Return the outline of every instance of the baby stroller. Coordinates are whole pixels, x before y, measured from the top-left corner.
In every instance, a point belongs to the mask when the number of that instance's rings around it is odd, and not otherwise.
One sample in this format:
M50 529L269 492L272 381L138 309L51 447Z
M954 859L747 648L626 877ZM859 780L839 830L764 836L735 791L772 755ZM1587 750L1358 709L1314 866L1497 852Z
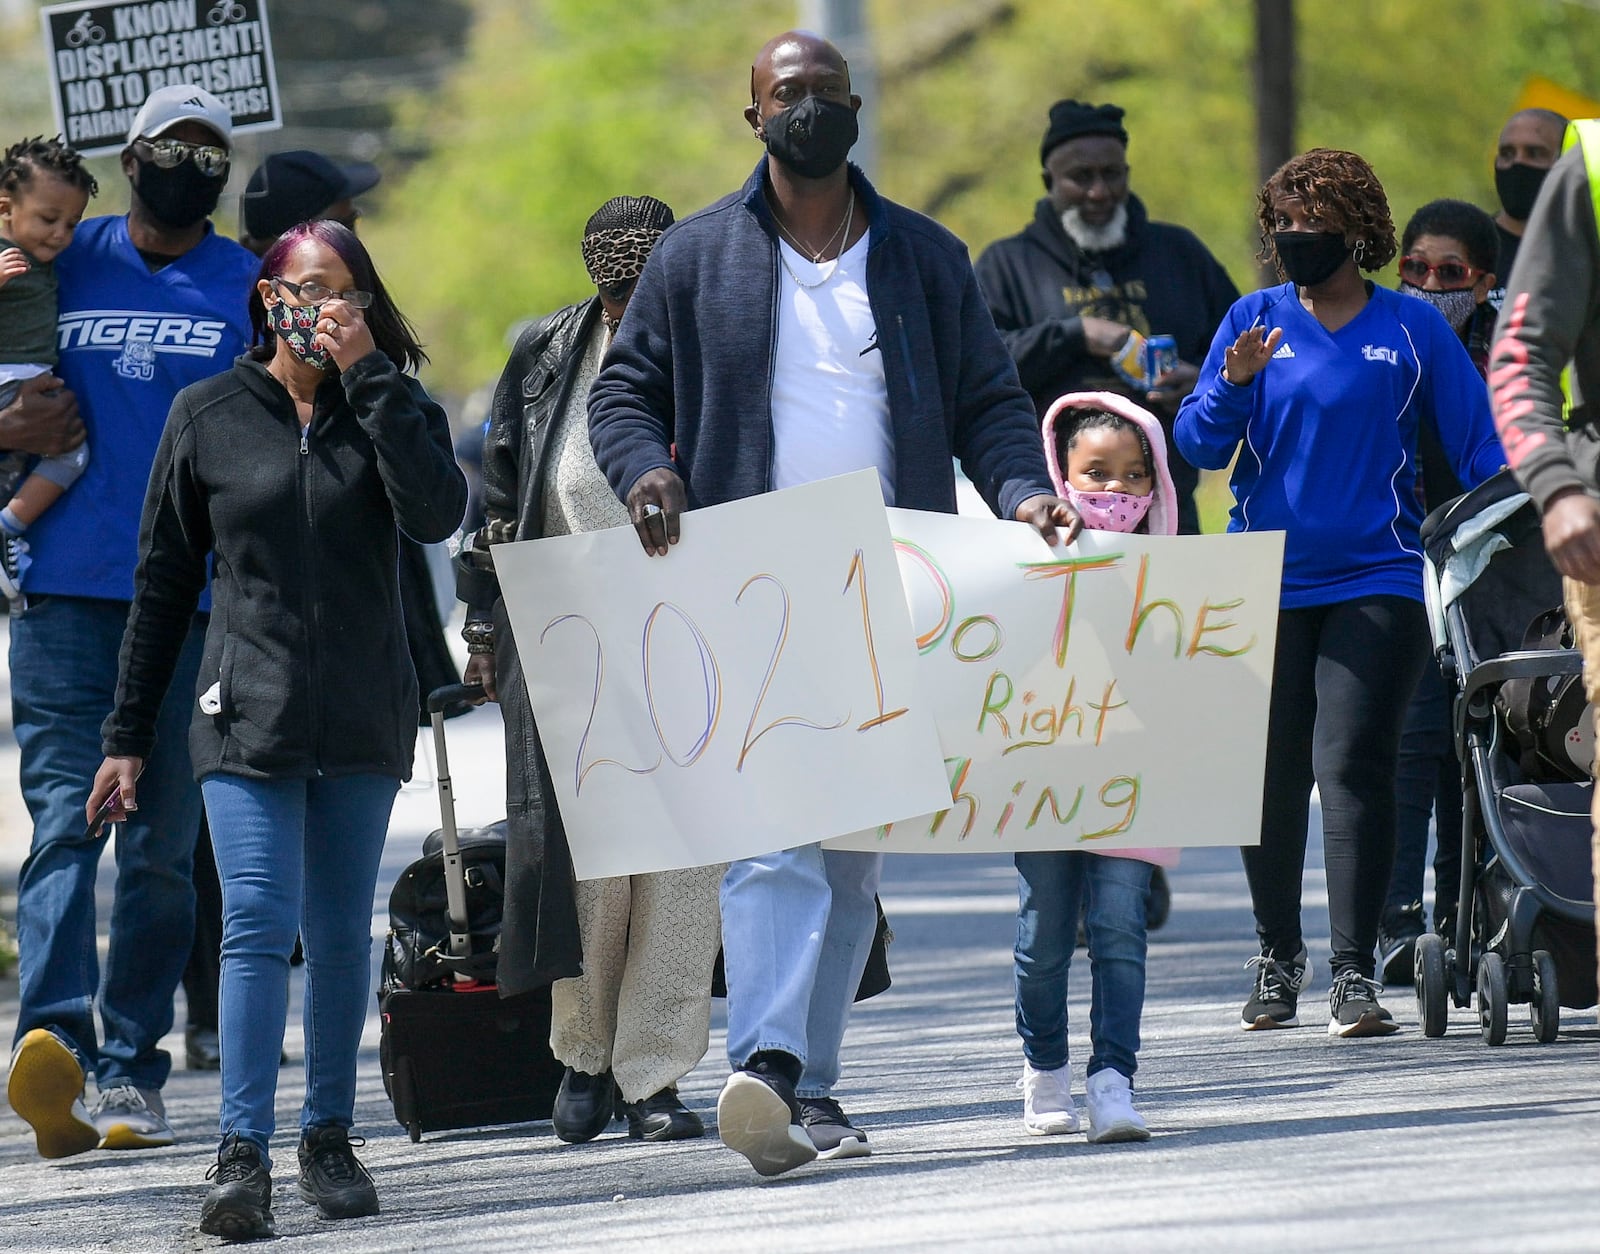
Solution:
M1436 657L1453 692L1453 728L1464 788L1461 875L1453 935L1424 934L1415 947L1415 988L1425 1036L1441 1037L1447 1028L1447 998L1465 1009L1475 993L1481 1034L1487 1045L1505 1042L1509 1004L1528 1004L1535 1039L1547 1043L1557 1036L1561 1006L1580 1009L1596 1002L1595 917L1590 856L1592 783L1588 777L1591 713L1577 688L1559 707L1567 725L1546 717L1532 732L1518 717L1517 696L1541 684L1544 698L1580 683L1581 656L1569 647L1526 648L1534 621L1560 622L1550 611L1562 604L1561 580L1546 556L1537 509L1505 471L1432 513L1424 524L1425 586ZM1556 707L1546 699L1538 708L1548 716Z

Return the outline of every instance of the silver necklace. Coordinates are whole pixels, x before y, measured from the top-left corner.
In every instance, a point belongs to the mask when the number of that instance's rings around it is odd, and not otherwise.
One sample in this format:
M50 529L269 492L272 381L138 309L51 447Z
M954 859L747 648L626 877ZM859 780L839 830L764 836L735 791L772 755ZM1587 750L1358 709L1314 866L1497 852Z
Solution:
M787 260L780 242L779 258L783 267L797 286L805 290L813 290L827 283L836 273L846 250L844 246L848 241L849 231L853 218L854 197L852 193L845 218L836 234L813 259L813 264L821 266L820 255L831 247L835 239L842 237L839 254L834 258L828 271L814 283L805 283ZM779 220L778 225L785 235L790 234ZM805 245L800 245L798 250L805 250ZM778 220L775 213L773 219Z

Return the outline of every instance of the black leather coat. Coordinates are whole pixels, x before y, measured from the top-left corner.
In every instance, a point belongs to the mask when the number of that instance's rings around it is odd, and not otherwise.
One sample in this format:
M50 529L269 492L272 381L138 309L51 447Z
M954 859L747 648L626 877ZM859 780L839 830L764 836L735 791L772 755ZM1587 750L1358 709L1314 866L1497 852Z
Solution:
M496 682L505 729L508 835L504 913L497 981L503 997L525 993L557 979L581 975L581 956L570 853L514 641L494 576L481 561L457 583L471 610L491 612L496 625ZM549 437L569 397L590 336L602 333L598 297L552 313L521 334L496 389L484 451L485 532L498 542L542 537L544 484L553 456Z

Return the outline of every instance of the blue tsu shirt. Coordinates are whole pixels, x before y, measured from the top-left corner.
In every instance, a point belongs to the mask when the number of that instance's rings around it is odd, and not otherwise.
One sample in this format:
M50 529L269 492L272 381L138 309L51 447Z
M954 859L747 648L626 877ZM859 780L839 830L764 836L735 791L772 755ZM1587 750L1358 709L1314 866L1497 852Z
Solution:
M1377 286L1353 321L1331 334L1301 304L1292 283L1246 295L1230 307L1200 371L1201 383L1179 408L1174 443L1198 468L1223 469L1239 449L1230 483L1236 500L1228 531L1286 531L1281 608L1301 608L1384 594L1422 599L1421 506L1415 491L1418 423L1431 422L1462 484L1470 488L1502 468L1505 458L1493 426L1487 388L1456 333L1428 302ZM1234 386L1223 377L1224 352L1243 330L1259 325L1284 332L1272 359L1248 386Z
M58 374L75 394L87 426L92 458L78 482L28 530L32 565L25 581L28 592L132 601L138 532L151 465L174 397L183 387L226 370L251 342L247 304L260 264L246 249L210 230L195 248L153 274L132 244L124 216L104 216L85 221L54 265L59 279Z

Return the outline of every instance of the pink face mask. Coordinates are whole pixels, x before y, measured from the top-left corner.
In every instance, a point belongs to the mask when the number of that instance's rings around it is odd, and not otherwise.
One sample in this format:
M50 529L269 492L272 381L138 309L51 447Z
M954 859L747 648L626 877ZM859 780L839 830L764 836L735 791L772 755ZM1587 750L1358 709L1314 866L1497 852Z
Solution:
M1122 492L1106 491L1082 492L1068 485L1066 489L1066 498L1079 514L1086 529L1126 533L1134 532L1145 517L1153 499L1153 494L1138 496Z

